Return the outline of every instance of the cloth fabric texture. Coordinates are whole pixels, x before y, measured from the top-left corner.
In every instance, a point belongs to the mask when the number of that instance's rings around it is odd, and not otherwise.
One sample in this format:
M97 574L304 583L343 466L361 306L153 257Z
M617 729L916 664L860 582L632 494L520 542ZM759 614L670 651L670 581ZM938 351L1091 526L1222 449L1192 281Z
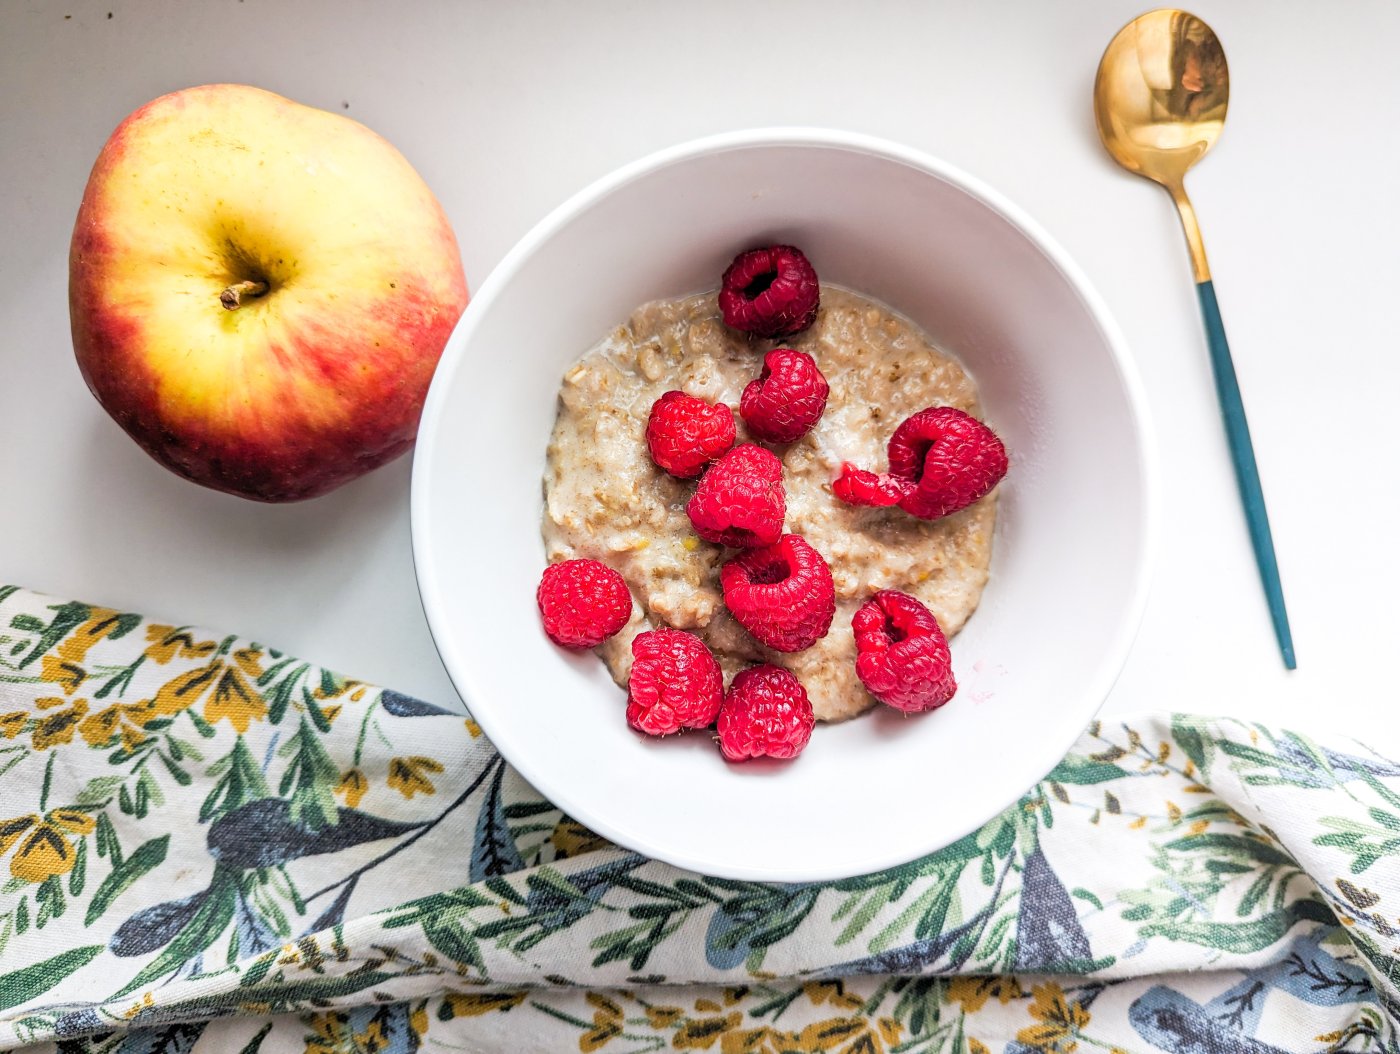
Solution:
M252 641L3 586L0 600L0 1048L127 1054L468 1051L654 1051L1016 1054L1106 1052L1400 1051L1400 764L1341 736L1314 737L1243 721L1161 714L1095 722L1054 771L988 825L927 858L880 873L832 883L766 884L691 874L610 845L545 801L504 762L465 712L362 683Z

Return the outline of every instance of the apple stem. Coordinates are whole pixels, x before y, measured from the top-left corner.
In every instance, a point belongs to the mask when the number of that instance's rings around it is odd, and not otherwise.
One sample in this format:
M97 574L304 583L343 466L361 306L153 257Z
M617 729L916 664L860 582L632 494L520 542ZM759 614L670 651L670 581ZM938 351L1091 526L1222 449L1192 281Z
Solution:
M222 291L220 295L220 302L225 309L233 310L241 306L244 297L254 298L263 295L269 288L265 281L245 280L231 285Z

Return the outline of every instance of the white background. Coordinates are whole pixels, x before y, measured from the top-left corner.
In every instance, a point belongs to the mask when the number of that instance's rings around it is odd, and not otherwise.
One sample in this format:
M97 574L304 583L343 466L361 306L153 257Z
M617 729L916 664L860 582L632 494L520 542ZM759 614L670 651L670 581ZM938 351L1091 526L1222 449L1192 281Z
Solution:
M1400 4L1214 0L1195 9L1222 37L1231 67L1232 103L1224 139L1188 181L1200 215L1259 456L1299 657L1299 671L1286 675L1277 654L1228 462L1184 245L1166 194L1112 166L1095 137L1089 98L1097 59L1115 30L1143 9L1140 0L1045 3L480 2L389 4L364 0L223 0L217 3L6 0L0 8L0 581L244 634L375 682L444 703L455 698L419 608L409 550L408 458L309 504L268 507L200 489L162 470L120 432L88 393L72 358L66 303L68 236L89 169L107 135L128 112L158 94L202 82L245 81L362 120L398 145L436 191L457 231L472 289L535 220L586 182L652 149L720 130L781 123L834 126L898 139L968 169L1028 209L1079 262L1116 314L1145 380L1160 440L1165 521L1155 583L1139 639L1105 712L1161 708L1226 713L1311 729L1328 722L1374 742L1400 743L1395 683L1400 365L1395 306L1400 296L1400 62Z

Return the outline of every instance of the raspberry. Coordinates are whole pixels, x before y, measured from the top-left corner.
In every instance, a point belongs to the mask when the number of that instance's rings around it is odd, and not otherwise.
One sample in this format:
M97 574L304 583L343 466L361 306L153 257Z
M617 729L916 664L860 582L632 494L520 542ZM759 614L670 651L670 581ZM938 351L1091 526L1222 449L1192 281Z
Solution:
M716 727L723 756L730 762L765 756L781 759L795 758L807 745L815 722L812 706L800 681L787 670L771 665L760 665L743 670L734 677L719 713Z
M761 643L781 652L797 652L810 646L828 633L836 610L832 575L823 556L798 535L787 534L772 546L748 549L722 566L721 583L726 606L742 626Z
M652 406L647 423L646 436L652 460L662 469L672 475L682 479L698 477L707 465L733 446L737 434L732 411L725 404L711 404L678 390L665 392Z
M901 499L916 490L916 484L889 474L881 474L859 468L848 462L843 464L840 476L833 482L833 492L838 499L853 506L888 507L898 504Z
M550 565L544 570L537 592L537 600L546 633L555 643L565 647L581 649L594 647L620 631L631 617L632 597L624 579L618 572L595 560L575 559Z
M780 337L795 334L811 326L817 315L820 290L816 273L802 251L787 244L754 249L738 255L723 274L718 300L724 322L733 328L762 337Z
M687 728L705 728L714 722L723 701L723 677L720 667L708 648L697 636L684 631L662 628L637 634L632 643L633 664L628 685L627 721L633 728L651 735L666 735Z
M748 442L730 450L704 474L686 509L696 533L709 542L735 547L753 547L773 544L780 538L785 514L785 501L780 460L768 450Z
M810 354L792 349L780 348L767 352L761 376L747 385L741 396L740 413L752 434L761 440L773 443L792 443L803 437L819 420L825 408L830 387Z
M874 697L887 705L906 712L922 712L940 707L952 698L957 689L947 641L933 614L916 598L898 591L882 590L858 609L852 620L857 652L856 671L860 680Z
M1009 465L1005 447L993 431L980 421L953 407L935 407L919 411L901 424L890 439L888 451L891 474L918 483L914 492L901 498L899 507L920 518L936 519L965 508L989 493L1004 476Z
M898 426L888 443L889 474L880 474L846 463L832 490L840 500L855 505L883 507L898 504L901 509L920 518L933 520L963 509L988 494L1004 476L1009 465L1005 447L993 431L977 419L953 407L931 407L917 412Z

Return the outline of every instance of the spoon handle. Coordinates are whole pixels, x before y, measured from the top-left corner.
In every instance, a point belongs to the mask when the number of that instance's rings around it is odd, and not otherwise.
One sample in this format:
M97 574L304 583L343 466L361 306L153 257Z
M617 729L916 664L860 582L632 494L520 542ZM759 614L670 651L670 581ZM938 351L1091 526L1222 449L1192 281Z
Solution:
M1226 337L1212 280L1207 277L1196 286L1204 320L1217 392L1248 526L1274 629L1286 669L1296 669L1296 658L1260 479L1242 399Z

